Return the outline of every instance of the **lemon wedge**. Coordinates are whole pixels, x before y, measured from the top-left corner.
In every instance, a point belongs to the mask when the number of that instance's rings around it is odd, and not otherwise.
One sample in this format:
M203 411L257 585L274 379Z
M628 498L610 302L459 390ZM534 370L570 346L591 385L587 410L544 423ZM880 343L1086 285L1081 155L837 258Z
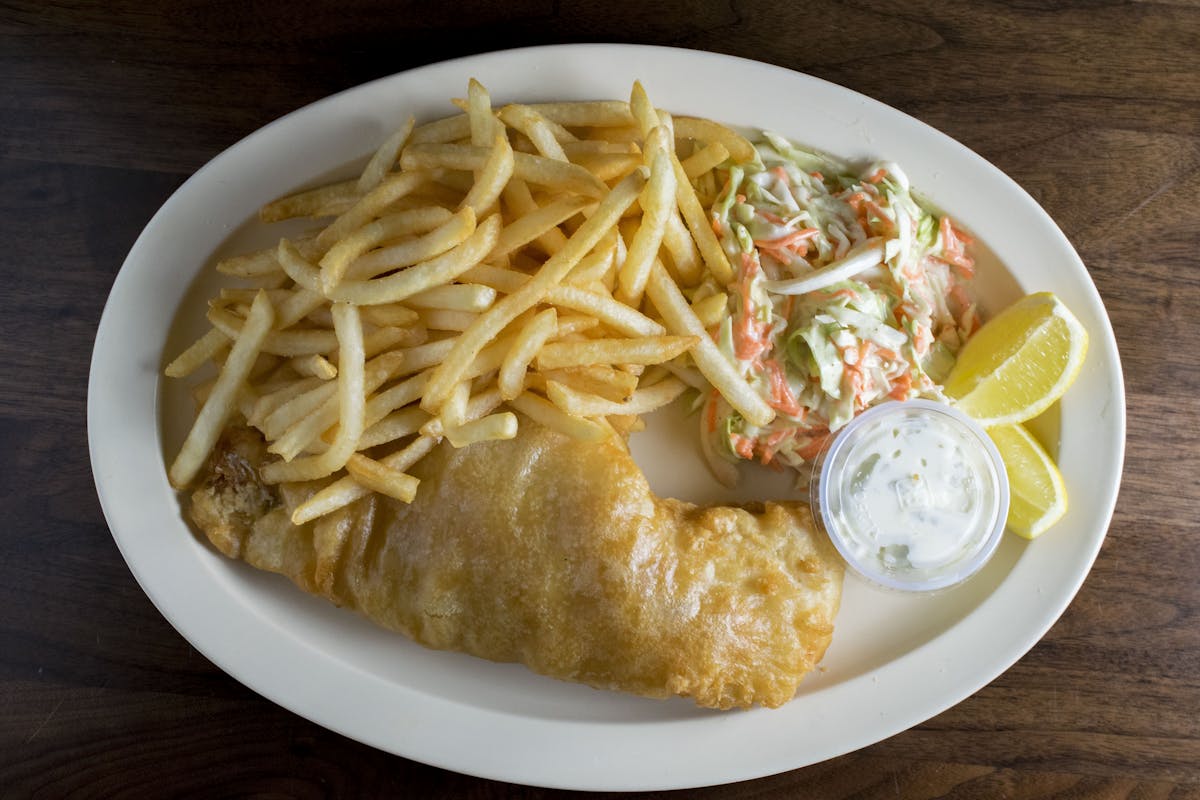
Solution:
M995 426L987 429L987 433L996 445L1004 462L1010 486L1010 503L1007 526L1014 533L1028 539L1034 539L1056 522L1066 513L1068 505L1066 488L1060 472L1045 450L1022 424Z
M1052 293L1042 292L1028 295L1007 308L982 326L968 341L961 351L944 387L955 406L985 427L1016 424L1037 416L1059 399L1078 375L1087 351L1088 336L1084 327L1069 309Z

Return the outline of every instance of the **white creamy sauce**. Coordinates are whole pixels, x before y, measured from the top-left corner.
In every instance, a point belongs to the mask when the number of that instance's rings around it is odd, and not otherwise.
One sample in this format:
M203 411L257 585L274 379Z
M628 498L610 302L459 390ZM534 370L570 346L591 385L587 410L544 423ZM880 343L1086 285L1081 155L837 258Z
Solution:
M821 479L832 481L827 495L829 519L852 557L874 571L895 574L929 575L973 557L984 545L998 518L1000 493L992 460L973 433L951 416L939 413L894 413L866 420L832 457L829 472Z
M978 449L968 451L959 433L936 418L908 418L877 426L855 447L856 464L850 472L850 492L842 509L848 529L856 534L850 541L862 558L874 553L888 567L932 568L958 559L978 538L977 531L990 521L982 518L984 509L979 497L983 491L979 475L980 459L971 457Z

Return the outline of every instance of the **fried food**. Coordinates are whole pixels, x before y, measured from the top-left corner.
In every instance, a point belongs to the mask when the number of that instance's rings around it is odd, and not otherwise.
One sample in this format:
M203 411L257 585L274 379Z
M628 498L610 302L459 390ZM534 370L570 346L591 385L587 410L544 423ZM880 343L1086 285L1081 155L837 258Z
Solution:
M216 269L243 282L209 301L211 328L167 367L168 374L186 377L212 361L219 377L195 389L204 405L170 476L175 488L193 491L189 514L220 552L267 570L424 645L509 662L561 679L656 697L684 695L707 707L780 706L828 646L841 591L841 561L801 504L703 508L654 496L622 438L643 425L639 416L686 397L725 402L750 424L767 425L776 413L713 338L730 318L732 270L706 212L730 153L753 154L741 137L717 123L683 118L677 124L635 84L628 102L509 105L495 112L483 84L471 80L461 115L417 127L411 117L380 145L360 177L275 200L260 209L263 222L312 217L317 226L264 250L221 260Z
M816 533L806 505L768 503L757 508L703 507L655 496L620 440L578 441L525 419L513 440L480 442L458 450L444 442L412 468L421 486L410 504L372 493L311 523L292 525L289 513L315 489L309 484L265 485L257 470L270 458L258 432L244 426L227 429L192 497L190 515L217 548L260 569L283 574L304 589L357 612L430 648L461 651L500 662L519 662L546 676L653 697L688 696L704 707L778 706L792 698L800 681L821 658L830 641L842 586L842 564L826 538Z

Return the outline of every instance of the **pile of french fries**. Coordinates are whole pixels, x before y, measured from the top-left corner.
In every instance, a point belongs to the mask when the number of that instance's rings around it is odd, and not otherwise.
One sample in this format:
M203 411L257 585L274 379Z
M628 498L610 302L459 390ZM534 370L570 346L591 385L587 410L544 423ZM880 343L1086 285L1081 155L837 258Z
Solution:
M381 145L358 178L301 192L269 203L259 213L265 223L306 216L325 224L307 236L217 263L218 271L243 280L209 301L210 330L168 365L166 375L183 378L214 362L218 375L195 389L201 410L168 474L175 488L187 487L201 470L225 427L238 414L261 433L278 458L260 469L265 483L325 481L291 516L300 525L376 492L410 503L420 484L408 471L444 439L455 447L516 436L520 415L579 439L600 440L639 427L639 416L672 402L689 387L719 394L748 420L764 425L774 413L715 346L712 334L728 313L727 289L735 274L705 211L719 190L718 168L755 157L745 138L714 121L673 116L655 108L639 83L628 101L574 102L494 107L487 89L472 79L459 114L416 127L412 118Z

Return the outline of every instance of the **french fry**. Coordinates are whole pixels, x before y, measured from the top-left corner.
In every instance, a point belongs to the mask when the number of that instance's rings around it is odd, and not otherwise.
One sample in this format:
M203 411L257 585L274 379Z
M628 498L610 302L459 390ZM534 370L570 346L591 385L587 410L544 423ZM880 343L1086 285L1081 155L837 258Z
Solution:
M294 379L287 384L268 391L267 387L263 387L262 392L245 416L249 424L264 432L267 418L279 408L296 397L305 394L326 383L320 379L310 377Z
M499 215L493 215L481 223L464 242L444 254L391 275L364 281L344 281L327 294L334 301L362 305L371 305L395 302L454 279L479 262L494 246L500 227ZM285 239L280 246L280 259L285 269L299 285L320 291L319 274L314 266L303 261Z
M289 462L304 452L324 452L328 446L321 436L338 422L341 406L338 398L333 395L340 390L340 382L328 382L320 391L324 401L313 410L299 418L269 444L268 450L279 455ZM402 362L397 353L386 353L366 363L363 372L364 395L369 395L398 371ZM364 412L363 428L367 425ZM288 412L295 419L296 413Z
M692 304L692 310L705 329L710 329L720 324L728 314L728 297L726 293L722 292L710 295Z
M274 312L265 293L260 293L253 304L245 325L238 335L214 385L189 432L179 453L170 466L168 474L173 488L182 489L189 485L206 460L234 409L238 393L254 365L262 345L269 333L274 320Z
M695 180L730 158L729 150L720 141L714 141L680 162L684 172L690 180Z
M353 278L371 278L387 270L418 263L446 251L470 235L475 228L475 213L471 209L453 215L439 206L426 206L418 209L393 213L366 224L349 234L330 248L320 260L320 282L326 291L335 286L345 276L350 263L381 243L411 234L433 230L432 234L401 246L399 253L394 246L372 253L372 259L361 259L378 268L370 273L371 266L355 264L359 268Z
M598 180L605 183L622 178L643 162L638 155L626 154L598 154L589 156L580 156L574 163L584 168Z
M390 326L377 329L364 337L364 350L366 357L371 358L394 348L413 347L424 343L427 339L427 330L419 324L404 326Z
M406 241L367 252L371 248L389 239L394 239L402 226L387 224L390 221L413 212L404 212L381 219L367 225L338 242L321 260L323 290L328 294L344 277L349 280L366 280L383 273L420 263L439 256L465 241L476 229L476 217L474 209L466 207L423 235Z
M280 330L289 328L315 311L325 305L325 299L321 295L303 288L297 288L278 304L276 314L275 328Z
M329 485L298 506L291 514L292 524L301 525L328 514L370 494L371 490L356 481L353 477L347 476ZM386 466L399 472L405 471L434 449L437 443L434 439L421 436L403 449L380 461Z
M600 396L612 401L621 402L628 400L637 389L639 382L638 377L624 371L605 365L588 365L586 366L551 370L541 373L547 381L554 381L579 391Z
M484 311L492 305L496 298L496 290L486 285L467 283L440 285L411 296L404 301L407 306L419 309L437 309L457 311Z
M413 325L419 321L419 317L415 310L407 306L414 299L410 296L403 305L399 303L391 303L360 307L360 314L365 322L375 325L385 327L404 328Z
M334 320L339 346L337 389L338 415L338 429L334 441L324 453L291 461L273 462L264 465L260 471L263 482L270 483L312 480L324 477L344 467L356 450L363 428L365 405L365 357L363 353L362 330L358 309L353 305L338 303L333 306Z
M285 331L275 331L268 333L261 345L262 352L288 357L330 352L337 347L337 337L331 330L298 330L292 329ZM223 308L210 308L206 316L210 323L232 339L237 337L245 324L243 319Z
M217 262L214 269L223 274L244 278L249 278L273 275L281 270L273 247L249 253L228 257Z
M411 134L415 124L415 118L411 114L404 123L382 143L373 155L364 169L355 186L356 194L365 194L379 185L395 163L405 143Z
M459 208L472 208L476 214L482 215L489 212L498 200L504 188L513 175L515 166L515 155L504 132L500 130L495 135L492 150L478 174L471 189L461 203Z
M295 357L290 360L291 365L298 374L315 377L322 380L331 380L337 376L337 367L317 353L312 355Z
M284 400L275 404L273 409L262 415L262 420L258 426L268 440L276 440L288 430L319 409L337 393L336 383L322 382L301 393L291 394Z
M513 176L523 181L540 185L552 190L569 191L595 198L603 196L608 189L584 168L574 164L525 153L513 153ZM451 144L414 144L407 146L401 156L401 166L407 170L417 170L439 168L473 171L483 169L491 148Z
M612 436L612 429L593 420L570 415L564 412L546 399L527 391L507 402L511 407L539 424L581 441L602 441Z
M619 127L632 125L634 120L628 104L621 101L578 101L576 102L562 102L529 104L531 108L547 119L566 127Z
M702 393L708 393L714 390L711 385L701 372L692 366L683 364L678 360L668 362L664 362L661 366L687 384Z
M506 187L503 193L503 200L512 218L518 220L530 214L536 213L539 207L525 181L518 179L512 179ZM550 226L541 234L534 238L547 256L552 256L566 244L566 235L556 226ZM492 258L500 258L499 254Z
M662 336L631 339L595 339L585 342L562 342L547 344L538 354L536 361L539 370L545 370L594 364L635 364L640 365L657 364L674 358L693 347L697 342L698 336Z
M186 349L170 363L165 367L164 374L169 377L181 378L191 374L230 346L232 339L222 331L216 328L212 328Z
M586 290L575 286L559 285L550 290L547 295L547 300L557 306L590 315L614 330L629 336L656 336L666 332L663 326L631 307L612 298L610 294Z
M694 239L706 266L721 286L727 285L733 281L734 273L691 183L677 157L672 154L671 159L676 178L676 197L679 209L686 224Z
M636 155L639 151L637 146L632 142L613 142L596 139L575 140L563 142L561 146L566 156L573 161L577 158L583 156L606 154L629 155Z
M331 484L297 507L292 514L293 523L299 525L329 513L369 494L371 490L357 483L352 477L345 477ZM439 437L421 435L402 449L379 460L385 467L402 472L407 470L431 452L437 444ZM467 406L465 421L469 422L491 413L500 403L499 392L493 390L473 397Z
M495 247L488 257L494 259L509 254L554 229L563 222L593 204L586 198L573 196L558 199L545 206L539 207L535 205L520 212L520 216L502 230Z
M659 117L644 88L640 81L635 81L632 88L629 105L631 113L644 138L649 138L651 131L659 125Z
M400 370L396 377L411 375L437 365L451 352L456 343L456 338L449 338L430 342L397 351L402 360Z
M409 143L447 143L469 138L471 134L470 119L467 114L463 113L425 123L415 128L409 138Z
M726 126L711 120L693 117L681 116L674 119L676 138L687 138L710 143L719 143L724 146L735 162L752 162L758 159L757 151L747 139Z
M316 238L316 246L324 251L357 229L362 227L383 213L391 204L408 195L421 186L429 181L429 174L421 171L410 171L388 176L376 187L356 201L355 204L329 224Z
M367 427L359 441L359 451L367 450L399 439L417 432L429 419L428 414L416 407L408 407L390 413Z
M619 284L618 299L635 308L639 306L652 263L660 249L669 216L674 210L675 187L676 178L669 153L659 152L654 159L649 180L639 200L643 211L641 222L634 236L619 274Z
M599 326L599 322L596 318L578 314L569 315L565 314L559 316L557 331L552 339L557 340L566 339L583 332L595 329Z
M304 216L316 216L321 209L336 201L356 200L360 195L357 189L357 180L350 180L306 190L281 198L266 204L259 211L259 220L268 223Z
M284 459L261 465L262 480L283 485L287 517L295 524L316 520L373 492L411 503L420 481L408 471L444 439L453 447L516 436L520 415L575 438L624 444L624 436L641 425L640 416L675 400L688 386L720 396L752 424L762 424L775 414L734 364L724 358L708 333L728 316L728 298L721 290L734 273L704 209L719 185L721 164L758 158L748 141L724 125L656 110L640 82L634 85L628 101L513 104L494 109L487 88L472 78L465 99L451 101L466 112L418 126L410 116L377 147L358 178L294 193L262 206L262 220L325 216L328 225L274 247L220 260L218 269L255 288L223 289L207 311L213 328L166 366L169 375L187 375L212 361L218 376L197 389L202 412L170 474L173 484L193 479L230 416L239 413L266 437L268 450Z
M429 377L423 372L418 372L399 383L377 393L368 400L365 412L365 421L368 428L375 426L398 409L402 409L420 398ZM418 408L423 418L422 424L429 418L428 414Z
M215 268L220 273L241 278L256 279L271 277L279 274L282 270L275 246L245 254L224 258L217 262ZM293 244L304 259L312 259L319 256L315 235L297 238Z
M523 392L525 374L530 364L537 353L557 329L557 313L552 307L537 314L530 323L523 327L502 362L497 380L501 396L504 400L510 400Z
M606 196L593 215L576 232L562 249L548 260L539 272L515 292L500 300L459 337L452 351L432 374L421 406L431 412L440 407L452 388L485 345L516 317L542 300L547 292L561 281L587 252L599 242L636 198L646 180L645 170L634 172Z
M687 286L697 285L702 280L703 268L699 252L677 208L668 215L662 244L670 256L671 262L681 283Z
M379 462L357 453L348 458L346 465L347 472L360 485L372 491L392 497L405 503L411 503L415 496L420 482L417 478L389 467Z
M453 427L447 427L445 431L446 438L454 448L462 448L478 442L511 439L516 436L518 425L517 417L511 412L501 412Z
M734 409L752 424L762 426L774 419L775 412L743 378L719 350L660 261L655 261L646 288L648 297L661 315L668 330L678 335L692 335L697 341L690 354L700 371Z
M529 276L511 269L483 264L472 267L460 276L461 280L482 285L504 294L511 294L517 291L529 280Z
M688 386L678 378L670 377L646 388L637 390L626 402L615 402L596 395L585 394L555 381L547 381L547 393L551 402L568 413L576 416L587 417L614 415L637 415L649 413L668 404L679 396Z
M496 134L496 123L492 111L490 95L484 86L476 78L471 78L468 83L468 93L466 109L469 122L471 143L476 146L486 146L494 141Z
M222 288L218 295L218 300L216 304L228 306L236 306L244 317L260 290L265 291L273 307L277 309L282 302L290 297L292 293L289 289L257 287L259 288ZM277 313L276 328L280 327Z
M463 381L452 391L448 400L444 405L438 419L439 426L443 429L460 425L464 423L466 418L467 404L471 396L469 381Z
M520 105L508 105L501 109L498 116L502 122L527 136L539 153L548 158L563 161L569 160L557 136L564 134L571 136L562 126L552 124L542 115L528 106Z

